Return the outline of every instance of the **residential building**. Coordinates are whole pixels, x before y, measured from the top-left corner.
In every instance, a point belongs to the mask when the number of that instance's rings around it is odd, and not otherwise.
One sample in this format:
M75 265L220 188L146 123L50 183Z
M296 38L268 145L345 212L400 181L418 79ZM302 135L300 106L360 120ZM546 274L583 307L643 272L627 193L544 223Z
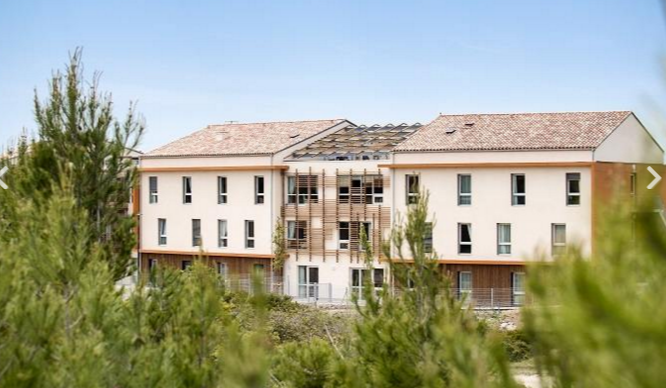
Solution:
M223 276L246 276L255 271L272 272L272 235L277 222L284 223L288 255L279 281L284 292L298 298L342 299L359 291L368 277L376 288L390 281L388 261L395 259L395 249L387 256L382 254L382 246L399 214L405 214L423 190L429 191L430 227L426 242L460 294L473 294L479 290L503 290L515 305L524 300L523 285L526 261L535 258L535 251L548 258L559 256L571 241L580 242L587 253L594 249L595 218L602 205L601 198L617 192L634 199L638 183L648 178L647 164L661 170L663 151L632 112L579 112L567 113L443 115L426 125L358 126L347 120L213 125L141 157L141 267L166 264L185 269L203 252ZM364 264L365 251L360 242L365 233L374 258L371 270Z
M348 125L346 119L313 121L212 125L146 154L141 158L140 173L141 202L140 242L142 262L141 267L146 271L149 262L177 267L188 265L202 253L209 257L219 271L229 274L271 273L272 244L271 237L282 206L284 158L297 149Z

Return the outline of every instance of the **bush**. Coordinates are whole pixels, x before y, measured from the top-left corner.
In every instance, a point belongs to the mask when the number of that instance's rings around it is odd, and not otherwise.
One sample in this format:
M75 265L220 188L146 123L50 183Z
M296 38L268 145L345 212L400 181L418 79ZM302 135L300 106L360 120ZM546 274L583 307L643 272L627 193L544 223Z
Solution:
M274 357L272 365L272 375L281 383L280 386L285 386L297 388L310 388L323 387L329 382L332 362L336 356L334 350L328 342L315 338L309 341L298 343L289 343L284 345L279 348Z
M508 358L512 362L516 362L525 360L531 357L531 345L528 336L522 329L516 329L518 330L507 331L502 334L502 342Z

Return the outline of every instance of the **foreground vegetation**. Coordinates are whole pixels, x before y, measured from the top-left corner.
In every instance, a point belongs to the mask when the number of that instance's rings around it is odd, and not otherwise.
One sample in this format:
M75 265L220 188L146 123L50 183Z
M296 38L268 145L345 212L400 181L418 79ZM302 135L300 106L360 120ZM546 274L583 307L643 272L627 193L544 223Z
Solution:
M391 263L397 291L386 287L377 292L367 283L354 316L339 316L294 303L287 298L263 294L259 284L251 294L231 293L212 269L200 264L185 272L162 269L151 275L152 281L129 292L115 288L116 278L129 271L132 218L99 210L102 203L116 203L134 178L134 170L117 172L123 184L112 183L109 175L101 183L99 164L81 161L88 158L113 161L136 128L131 114L128 126L94 125L100 105L94 105L96 89L89 95L69 91L66 96L52 91L47 111L38 107L39 140L25 146L11 167L22 174L10 183L23 189L0 195L2 217L0 247L0 386L24 387L515 387L509 363L531 355L536 369L557 387L661 387L666 378L662 365L666 359L666 270L664 230L652 213L639 213L638 247L625 227L628 209L614 208L593 257L587 257L574 247L564 257L551 264L530 267L527 289L532 303L523 311L524 331L502 334L490 329L449 293L448 279L438 270L435 253L426 253L423 242L427 226L427 195L419 200L392 233L391 246L405 249L413 264ZM81 88L79 68L70 66L66 77L69 87ZM101 145L100 136L115 145ZM103 123L114 123L109 114ZM112 243L116 235L123 244Z

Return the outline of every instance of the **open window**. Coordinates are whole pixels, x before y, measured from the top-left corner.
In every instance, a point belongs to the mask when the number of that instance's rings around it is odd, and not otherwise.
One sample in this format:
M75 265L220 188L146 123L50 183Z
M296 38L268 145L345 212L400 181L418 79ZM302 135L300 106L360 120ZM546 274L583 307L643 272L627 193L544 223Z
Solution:
M263 204L265 201L265 180L263 176L256 176L254 177L255 199L255 204Z
M459 239L458 248L458 254L472 254L472 235L471 224L467 223L458 223L458 235Z
M419 192L420 188L419 187L420 183L419 175L415 174L410 174L405 176L406 178L406 187L405 185L406 193L406 204L411 205L409 204L414 204L418 203Z
M287 221L287 249L303 249L307 248L307 221Z
M186 204L191 204L193 199L192 186L192 177L188 176L184 176L183 178L182 176L183 188L183 203Z
M296 176L287 176L287 204L297 204L318 203L319 201L318 179L316 175L300 175Z
M526 205L526 180L524 174L511 174L512 190L512 206L521 206Z
M577 206L581 204L581 192L580 183L581 177L580 173L566 173L566 187L567 191L566 196L566 202L567 206Z

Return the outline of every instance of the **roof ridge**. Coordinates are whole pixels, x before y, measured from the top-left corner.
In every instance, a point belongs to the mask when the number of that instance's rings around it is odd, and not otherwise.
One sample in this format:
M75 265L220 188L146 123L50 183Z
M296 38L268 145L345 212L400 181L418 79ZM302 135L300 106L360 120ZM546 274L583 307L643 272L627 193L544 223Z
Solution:
M205 127L207 128L216 126L239 125L246 125L269 124L274 124L297 123L311 122L334 121L344 121L348 119L342 118L331 118L333 119L328 119L306 120L297 120L275 121L256 122L240 123L232 123L214 124L210 124Z
M446 117L457 116L497 116L520 115L534 115L557 114L570 114L603 113L625 113L630 114L634 112L630 110L609 110L607 111L566 111L544 112L512 112L498 113L476 113L454 114L448 114L440 113L437 117L448 116Z

